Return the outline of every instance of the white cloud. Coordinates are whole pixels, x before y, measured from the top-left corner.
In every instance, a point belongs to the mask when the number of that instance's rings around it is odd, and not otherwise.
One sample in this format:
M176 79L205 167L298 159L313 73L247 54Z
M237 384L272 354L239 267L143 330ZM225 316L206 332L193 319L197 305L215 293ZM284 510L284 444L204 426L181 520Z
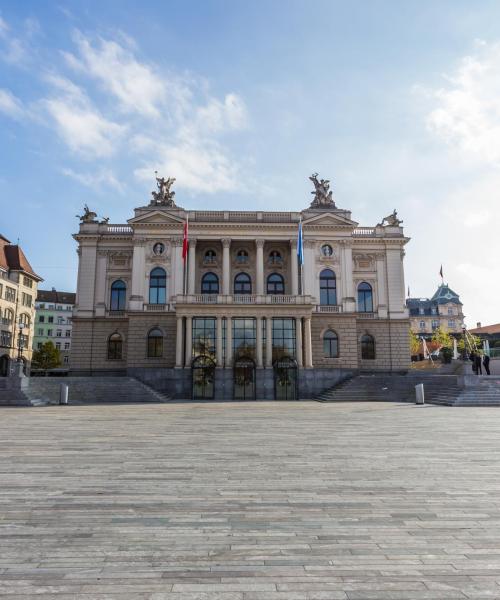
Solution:
M69 80L56 75L46 77L56 92L41 102L55 123L57 133L72 151L79 153L88 158L110 156L115 152L117 144L125 131L126 127L105 118L94 106L83 90Z
M16 97L8 90L0 88L0 111L9 116L15 119L20 119L24 114L24 109L21 101Z
M161 107L168 95L167 82L152 66L137 61L131 52L116 42L111 40L100 39L95 47L91 44L90 40L77 31L73 37L78 47L79 55L64 53L67 63L73 68L85 73L98 80L103 87L117 98L123 111L130 113L134 112L147 117L159 117Z
M469 157L474 156L477 160L500 165L500 72L500 43L487 44L483 43L478 46L476 55L464 57L454 72L446 78L448 85L430 93L437 101L437 105L429 115L427 121L428 127L442 139L466 153Z
M206 105L198 108L196 112L196 118L194 122L194 126L197 130L215 133L230 130L240 130L246 128L248 121L248 117L246 107L242 99L237 94L227 94L223 102L215 98L211 98Z
M60 171L65 175L73 179L83 185L93 189L98 190L104 187L110 187L122 193L124 189L123 184L117 179L111 170L105 169L101 169L94 173L89 173L77 172L68 168L64 168Z
M29 62L32 51L30 47L30 41L33 36L38 33L40 29L39 24L35 19L25 19L24 26L20 36L14 35L6 21L0 15L0 58L5 62L11 65L18 66L23 66Z

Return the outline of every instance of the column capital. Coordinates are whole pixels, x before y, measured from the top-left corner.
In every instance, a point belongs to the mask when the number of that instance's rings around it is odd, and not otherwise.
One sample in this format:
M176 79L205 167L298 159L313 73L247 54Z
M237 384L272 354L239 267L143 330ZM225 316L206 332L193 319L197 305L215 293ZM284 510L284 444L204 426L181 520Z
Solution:
M266 240L258 238L255 240L256 246L258 248L263 248Z
M190 236L188 239L189 245L190 247L195 248L197 243L197 238L195 237L191 238Z
M229 248L231 244L231 238L222 238L221 240L223 248Z
M297 238L292 238L294 239L290 239L289 241L292 248L293 249L295 249L297 246Z
M173 246L182 246L183 244L183 237L179 236L173 236L171 240Z

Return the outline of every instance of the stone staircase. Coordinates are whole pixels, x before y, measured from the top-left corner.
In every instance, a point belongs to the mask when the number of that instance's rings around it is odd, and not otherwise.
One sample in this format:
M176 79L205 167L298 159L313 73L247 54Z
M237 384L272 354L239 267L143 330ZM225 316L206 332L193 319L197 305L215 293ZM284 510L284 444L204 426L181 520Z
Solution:
M59 404L60 384L67 384L69 388L69 405L76 405L106 403L159 403L168 402L170 398L136 379L131 377L37 377L29 379L29 385L18 390L7 389L6 380L0 380L0 406L45 406L49 404Z
M315 399L322 402L354 402L358 401L415 402L415 386L420 383L424 383L425 402L435 404L452 405L462 390L457 383L457 377L453 375L411 374L406 375L388 374L362 374L343 382L338 385L328 389L318 395Z
M453 405L456 406L500 406L500 377L478 377L478 385L467 386L461 390Z

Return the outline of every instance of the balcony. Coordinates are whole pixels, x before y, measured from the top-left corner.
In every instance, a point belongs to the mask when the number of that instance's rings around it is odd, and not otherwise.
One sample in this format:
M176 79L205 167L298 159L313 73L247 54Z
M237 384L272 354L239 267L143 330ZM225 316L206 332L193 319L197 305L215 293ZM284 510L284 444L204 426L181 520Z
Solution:
M341 313L342 311L342 306L340 305L316 305L316 307L315 312L324 313Z
M175 301L178 304L240 304L275 305L309 305L313 303L312 296L284 295L257 295L253 294L237 295L205 294L193 294L191 295L177 295Z
M149 312L167 312L171 311L171 305L169 304L144 304L144 311Z

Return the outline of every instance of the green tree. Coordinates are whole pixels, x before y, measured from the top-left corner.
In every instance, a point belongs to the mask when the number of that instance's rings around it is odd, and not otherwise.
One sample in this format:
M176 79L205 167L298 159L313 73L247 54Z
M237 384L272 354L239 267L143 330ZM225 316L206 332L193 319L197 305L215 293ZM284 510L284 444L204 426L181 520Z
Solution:
M61 365L61 357L60 350L54 346L53 341L48 341L42 345L40 349L34 351L32 361L33 364L36 368L45 369L45 370L55 368Z
M467 334L467 350L470 351L470 346L476 349L482 349L482 342L479 337L472 334ZM464 348L464 340L462 335L458 341L457 347L459 352L463 354Z
M432 341L442 347L453 348L453 342L451 337L442 327L438 327L434 332L432 337Z
M410 343L411 355L416 355L419 353L421 342L419 337L414 332L410 330Z

